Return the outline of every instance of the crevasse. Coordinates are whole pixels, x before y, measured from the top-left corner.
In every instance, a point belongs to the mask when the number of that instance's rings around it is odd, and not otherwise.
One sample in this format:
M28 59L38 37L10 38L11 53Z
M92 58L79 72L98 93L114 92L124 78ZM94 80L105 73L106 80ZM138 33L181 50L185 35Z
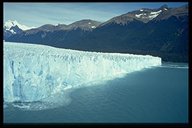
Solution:
M48 46L30 44L18 43L4 42L4 60L3 85L3 89L4 102L12 102L16 101L27 102L39 101L52 95L64 89L69 88L74 88L93 81L99 81L111 79L118 77L123 74L129 73L134 71L138 71L145 68L161 65L161 58L147 55L135 55L131 54L109 53L89 52L73 50L56 48Z

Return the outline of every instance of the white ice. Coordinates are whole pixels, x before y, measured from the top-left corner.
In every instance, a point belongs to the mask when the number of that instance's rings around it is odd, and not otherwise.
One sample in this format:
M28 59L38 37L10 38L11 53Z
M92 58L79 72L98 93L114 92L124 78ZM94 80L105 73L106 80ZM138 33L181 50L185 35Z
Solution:
M56 48L48 46L30 44L18 43L4 42L4 59L3 86L3 90L4 102L12 102L16 101L25 102L41 101L43 99L51 96L58 93L63 90L70 88L75 88L79 86L84 85L91 82L104 80L113 79L122 75L147 68L161 65L161 58L148 55L135 55L131 54L109 53L88 52L82 51L73 50Z

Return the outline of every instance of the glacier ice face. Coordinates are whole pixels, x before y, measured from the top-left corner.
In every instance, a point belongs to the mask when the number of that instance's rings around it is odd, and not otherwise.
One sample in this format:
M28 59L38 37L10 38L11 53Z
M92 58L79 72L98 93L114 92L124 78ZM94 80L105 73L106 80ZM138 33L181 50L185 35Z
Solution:
M61 49L48 46L18 43L4 42L4 71L3 75L4 79L3 87L4 91L4 102L29 102L40 101L60 92L65 89L78 87L86 83L108 79L112 79L121 75L153 66L157 66L161 65L161 58L147 55L146 56L140 55L127 54L113 53L105 53L89 52L73 50L65 49Z

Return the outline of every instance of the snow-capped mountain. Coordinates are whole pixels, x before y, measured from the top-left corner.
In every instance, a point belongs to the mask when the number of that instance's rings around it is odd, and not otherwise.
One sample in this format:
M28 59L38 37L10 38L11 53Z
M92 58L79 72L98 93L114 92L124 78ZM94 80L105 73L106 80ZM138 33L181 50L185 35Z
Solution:
M4 25L4 29L8 30L12 30L10 29L17 26L19 29L20 29L24 31L24 30L28 30L34 27L29 27L25 25L23 25L19 23L15 20L9 20L5 22Z
M161 7L157 9L153 9L143 8L139 10L136 11L137 14L135 14L135 18L136 16L138 19L147 19L143 21L145 22L150 22L148 21L152 20L160 15L165 12L169 11L171 9L166 5L165 5L161 6ZM144 20L140 20L142 21Z
M94 29L100 25L102 23L100 22L88 19L83 19L85 20L81 20L73 23L69 25L68 25L67 29L75 29L79 28L83 30L90 30Z
M140 21L144 23L147 23L160 15L166 11L170 10L169 9L166 5L165 5L161 6L161 7L157 9L141 8L141 9L126 13L127 14L123 14L119 16L117 16L109 20L101 25L102 26L103 26L110 23L120 24L124 25L131 22L135 20Z
M5 22L4 25L4 39L6 39L12 35L14 34L18 34L26 30L28 30L34 27L29 27L25 25L23 25L19 23L15 20L9 20Z
M138 11L140 11L140 13L136 14L135 13L135 17L137 17L139 19L147 19L147 21L149 21L153 19L163 12L163 10L158 10L154 11L142 9Z
M88 19L84 19L84 20L77 21L68 25L64 24L60 24L56 25L48 24L43 25L37 28L29 29L31 30L26 30L24 33L25 37L27 35L35 34L39 34L40 33L44 35L43 37L45 37L47 32L59 32L57 31L64 32L69 32L73 31L78 30L85 32L87 32L91 31L97 27L102 23L100 22Z

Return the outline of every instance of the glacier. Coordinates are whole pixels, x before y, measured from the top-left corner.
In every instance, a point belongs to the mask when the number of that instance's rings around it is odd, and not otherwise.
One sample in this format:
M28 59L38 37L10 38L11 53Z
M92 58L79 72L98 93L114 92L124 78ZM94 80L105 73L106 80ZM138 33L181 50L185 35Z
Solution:
M57 48L49 46L41 45L28 44L24 43L4 42L4 49L3 55L4 59L3 70L3 90L4 102L37 102L52 96L60 92L70 88L76 88L91 82L97 81L110 80L121 76L128 73L141 70L145 68L149 68L155 66L161 66L161 58L148 55L136 55L132 54L112 53L91 52Z

